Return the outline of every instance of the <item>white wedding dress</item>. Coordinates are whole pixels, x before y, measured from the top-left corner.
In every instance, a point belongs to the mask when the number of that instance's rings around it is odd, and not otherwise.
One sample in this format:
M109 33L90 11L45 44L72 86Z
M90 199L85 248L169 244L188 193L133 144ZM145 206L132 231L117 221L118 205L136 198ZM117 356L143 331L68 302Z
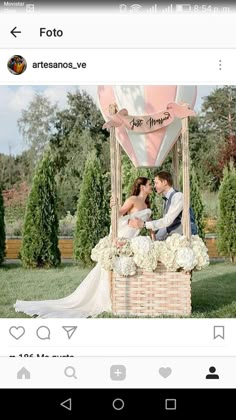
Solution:
M16 312L22 312L31 316L36 315L42 318L78 318L95 317L103 312L111 312L110 281L109 272L105 271L98 262L95 267L91 270L87 276L72 294L64 298L56 300L36 301L23 301L17 300L14 306ZM146 209L127 216L122 217L119 219L118 230L118 237L123 238L131 239L139 234L140 230L132 228L128 224L128 219L137 217L145 221L149 220L151 213L151 209Z

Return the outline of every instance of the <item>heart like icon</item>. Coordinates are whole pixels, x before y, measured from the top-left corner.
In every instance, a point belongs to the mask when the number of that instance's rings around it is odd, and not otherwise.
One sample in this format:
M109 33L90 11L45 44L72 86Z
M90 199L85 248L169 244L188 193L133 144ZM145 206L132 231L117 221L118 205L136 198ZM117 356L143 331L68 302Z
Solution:
M25 333L25 328L21 326L17 327L14 326L9 329L9 332L14 339L19 340Z
M166 379L167 377L171 375L172 371L173 370L169 367L161 367L159 370L159 374L164 378Z

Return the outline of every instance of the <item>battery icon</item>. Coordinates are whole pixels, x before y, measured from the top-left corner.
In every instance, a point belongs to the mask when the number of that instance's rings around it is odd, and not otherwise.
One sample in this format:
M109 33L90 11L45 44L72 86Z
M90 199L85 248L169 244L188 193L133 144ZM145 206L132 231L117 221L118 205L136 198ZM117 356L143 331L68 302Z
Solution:
M188 11L189 13L191 10L191 4L176 4L175 11L179 13L182 12Z

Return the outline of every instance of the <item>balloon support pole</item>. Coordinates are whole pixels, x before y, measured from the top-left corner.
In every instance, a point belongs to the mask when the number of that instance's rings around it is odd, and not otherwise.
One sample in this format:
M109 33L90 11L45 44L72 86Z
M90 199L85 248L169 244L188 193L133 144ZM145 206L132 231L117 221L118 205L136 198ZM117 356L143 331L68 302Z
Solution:
M120 179L121 177L120 173L121 169L120 156L120 147L117 143L115 131L115 127L111 127L110 132L110 159L111 181L111 195L113 200L116 200L116 205L112 206L111 215L112 239L114 241L117 239L118 227L119 207L121 199L120 197L121 193L121 183ZM109 111L110 115L114 115L117 111L117 107L114 103L109 106Z
M122 203L122 191L121 168L121 148L119 143L116 138L115 127L111 127L110 132L110 161L111 183L111 195L113 200L116 200L116 205L112 206L111 215L112 242L116 241L118 233L118 227L119 209ZM117 113L117 104L110 104L109 109L109 114L113 115ZM113 290L113 273L111 270L110 274L111 298L112 300Z
M179 140L177 140L173 147L172 152L172 165L173 181L174 189L175 187L178 191L179 189L179 155L178 151L179 145Z
M182 151L183 173L183 214L182 218L183 230L183 234L189 240L191 235L190 228L190 216L189 212L190 202L190 181L189 170L190 166L189 147L189 136L188 117L182 118Z

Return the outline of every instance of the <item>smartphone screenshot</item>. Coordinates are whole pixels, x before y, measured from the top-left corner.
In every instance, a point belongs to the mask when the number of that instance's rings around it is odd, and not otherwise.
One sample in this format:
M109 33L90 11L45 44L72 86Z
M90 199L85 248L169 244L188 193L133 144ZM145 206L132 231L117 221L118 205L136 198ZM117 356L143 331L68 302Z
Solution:
M101 415L104 419L129 418L139 414L148 418L187 418L195 412L198 416L223 414L228 415L234 410L236 358L236 75L235 7L232 2L212 2L181 4L166 2L119 3L93 2L1 2L0 7L0 368L0 394L9 414L31 418L33 413L71 417Z

